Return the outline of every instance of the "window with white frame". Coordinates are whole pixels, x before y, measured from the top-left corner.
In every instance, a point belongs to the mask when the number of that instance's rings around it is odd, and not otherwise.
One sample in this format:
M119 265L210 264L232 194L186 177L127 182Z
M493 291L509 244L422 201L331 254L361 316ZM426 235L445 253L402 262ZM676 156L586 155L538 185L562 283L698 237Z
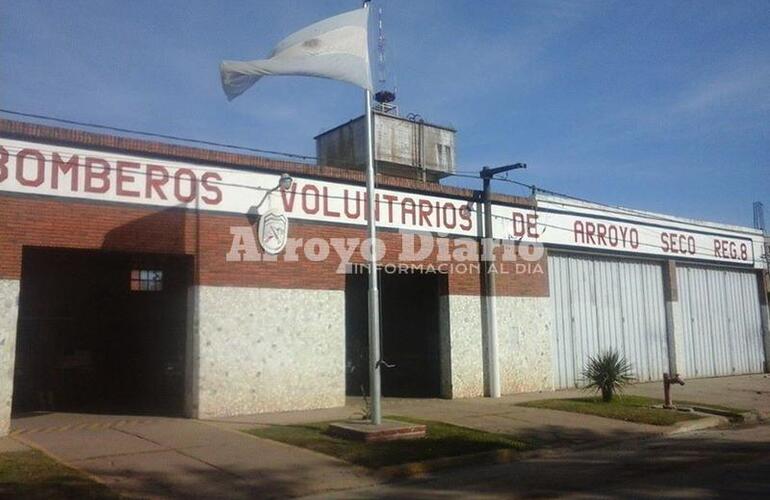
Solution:
M131 271L130 287L131 291L162 291L163 287L163 271L157 270L136 269Z

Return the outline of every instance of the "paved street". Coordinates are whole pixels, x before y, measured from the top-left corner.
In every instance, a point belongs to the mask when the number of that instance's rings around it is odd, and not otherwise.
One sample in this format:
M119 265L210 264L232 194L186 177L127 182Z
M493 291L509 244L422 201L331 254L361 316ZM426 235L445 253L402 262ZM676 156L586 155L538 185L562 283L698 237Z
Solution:
M502 465L468 468L440 474L435 477L361 489L324 497L329 498L406 498L423 499L446 498L735 498L767 498L770 493L770 426L758 426L748 429L704 431L675 437L657 438L589 451L561 453Z

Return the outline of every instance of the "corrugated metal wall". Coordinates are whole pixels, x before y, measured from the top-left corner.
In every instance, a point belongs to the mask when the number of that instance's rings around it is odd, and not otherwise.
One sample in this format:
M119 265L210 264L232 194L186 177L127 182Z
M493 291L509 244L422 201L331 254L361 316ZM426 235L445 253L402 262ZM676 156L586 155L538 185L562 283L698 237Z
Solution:
M688 377L701 377L762 372L764 359L757 279L755 273L693 266L677 266L677 275L679 299L683 320L685 365L684 369Z
M642 381L661 379L668 366L665 311L662 269L661 265L644 261L561 254L551 254L549 258L549 278L553 312L553 360L555 388L565 388L583 385L582 372L589 357L611 348L618 350L631 362L636 377Z

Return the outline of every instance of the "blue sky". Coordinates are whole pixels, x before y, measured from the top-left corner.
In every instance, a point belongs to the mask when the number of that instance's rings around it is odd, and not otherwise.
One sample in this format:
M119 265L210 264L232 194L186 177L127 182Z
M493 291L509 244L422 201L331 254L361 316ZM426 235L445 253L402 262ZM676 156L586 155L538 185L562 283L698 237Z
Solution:
M375 0L373 13L382 5L388 46L388 85L398 84L398 102L402 113L417 112L430 121L458 128L458 165L463 171L519 161L528 162L528 170L515 172L515 179L601 202L715 221L752 225L752 201L764 201L770 219L770 10L767 1L541 1ZM254 59L266 56L276 42L302 26L360 5L352 0L259 1L150 0L114 1L60 1L4 0L0 6L0 107L123 127L314 155L313 136L361 113L361 92L349 84L299 77L266 78L232 104L227 102L219 86L218 65L221 59ZM513 185L497 183L496 190L521 194ZM454 183L475 188L475 180L456 179Z

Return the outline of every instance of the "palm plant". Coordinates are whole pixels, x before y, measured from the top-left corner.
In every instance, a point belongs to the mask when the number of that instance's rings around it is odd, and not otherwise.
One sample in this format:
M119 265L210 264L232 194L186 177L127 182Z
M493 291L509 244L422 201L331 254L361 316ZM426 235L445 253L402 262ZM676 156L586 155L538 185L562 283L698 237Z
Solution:
M631 365L624 357L614 350L610 350L599 354L595 357L590 357L585 369L584 368L583 375L587 382L585 388L594 390L601 393L603 402L610 402L616 392L622 392L623 388L632 383L635 379L633 374Z

